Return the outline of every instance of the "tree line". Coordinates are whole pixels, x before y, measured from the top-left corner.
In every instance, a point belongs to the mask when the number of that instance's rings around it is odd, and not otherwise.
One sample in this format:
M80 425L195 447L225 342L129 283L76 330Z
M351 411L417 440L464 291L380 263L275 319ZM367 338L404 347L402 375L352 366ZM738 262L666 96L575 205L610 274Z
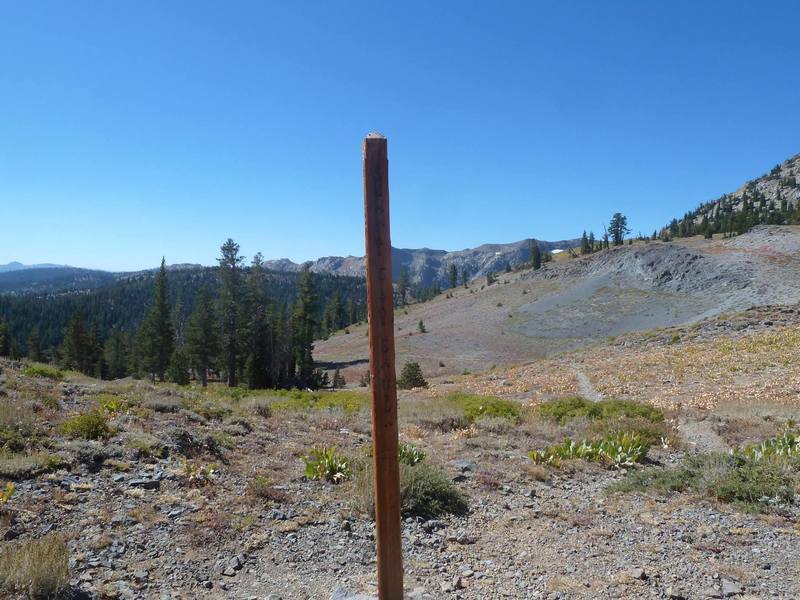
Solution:
M364 279L360 278L313 274L306 265L299 274L276 273L265 270L263 257L258 253L247 267L236 243L229 239L221 246L217 268L168 273L165 262L147 282L126 283L86 293L44 298L26 298L38 305L40 318L67 305L75 306L56 346L43 345L40 319L25 311L15 312L25 298L0 297L0 303L5 302L6 314L0 312L0 356L26 355L34 360L48 361L101 378L133 376L187 383L192 375L205 386L210 377L218 377L232 387L242 382L252 388L318 387L327 377L313 366L313 341L366 318ZM145 311L131 327L137 305L114 288L137 291L136 298L147 288L150 296L144 307ZM21 342L12 333L9 323L15 324L18 331L28 324L28 336ZM176 278L181 284L176 290L171 279Z

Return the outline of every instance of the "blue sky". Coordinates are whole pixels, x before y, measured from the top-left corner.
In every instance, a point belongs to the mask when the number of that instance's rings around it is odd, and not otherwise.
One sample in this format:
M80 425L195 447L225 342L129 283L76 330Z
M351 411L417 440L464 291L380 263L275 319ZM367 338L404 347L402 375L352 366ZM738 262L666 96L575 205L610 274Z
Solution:
M625 212L634 231L649 232L702 201L716 197L800 151L800 81L798 77L800 2L470 2L162 2L0 2L0 261L51 262L118 270L156 266L163 253L168 261L212 264L225 237L235 238L248 258L258 251L270 258L312 259L319 256L364 253L360 145L364 134L375 129L388 135L394 246L459 249L487 242L576 237L584 228L599 231L614 211Z

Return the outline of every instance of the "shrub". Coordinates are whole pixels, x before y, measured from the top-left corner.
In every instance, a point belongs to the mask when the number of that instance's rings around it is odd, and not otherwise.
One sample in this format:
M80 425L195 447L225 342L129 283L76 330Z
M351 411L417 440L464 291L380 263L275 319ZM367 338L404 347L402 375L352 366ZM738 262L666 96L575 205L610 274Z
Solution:
M126 399L116 395L110 394L100 394L96 399L100 407L104 409L107 412L112 413L118 413L126 411L131 407L131 403Z
M663 493L674 492L690 492L726 503L732 503L749 512L765 512L778 504L790 504L793 500L798 483L796 469L789 462L781 460L755 460L739 454L704 453L685 457L678 466L669 468L653 468L631 473L622 481L610 486L609 491L624 492L645 491L650 490Z
M449 477L440 469L424 462L412 466L404 463L400 463L400 493L401 513L403 517L418 517L429 519L446 513L463 514L468 510L467 500L455 486ZM355 504L357 509L374 517L374 479L373 469L366 465L356 471Z
M582 417L589 419L638 418L644 419L653 423L664 421L664 414L658 409L650 405L627 400L602 400L595 402L579 397L568 397L547 401L539 405L538 412L543 418L564 424L571 420Z
M306 466L305 471L306 477L311 480L318 479L323 479L332 483L340 483L345 480L350 478L352 473L349 459L345 456L338 453L335 448L318 448L312 449L308 456L303 457Z
M529 457L537 464L559 465L562 459L575 459L604 462L617 467L630 466L643 460L647 454L649 446L637 433L625 433L615 434L599 440L583 440L579 442L567 438L560 444L554 445L541 450L534 450L529 453Z
M276 395L283 396L272 403L272 410L277 411L292 410L296 411L311 410L342 410L347 413L354 413L359 411L367 405L369 398L365 393L353 391L319 392L308 392L296 390L288 392L275 391Z
M58 369L44 364L31 364L23 368L21 372L24 376L30 377L43 378L60 381L64 379L64 372Z
M180 398L169 396L151 396L146 398L142 404L144 408L149 409L155 412L164 413L174 413L179 411L186 405Z
M100 411L90 411L75 416L62 423L61 430L67 436L73 438L81 438L89 440L104 439L111 436L112 431L108 424L105 416Z
M0 550L0 588L13 593L24 594L33 599L48 599L57 597L66 590L69 582L69 557L65 538L60 535L50 534L38 539L16 541L5 544Z
M422 370L418 362L407 362L402 369L401 374L397 382L397 387L400 389L427 388L428 384L424 378Z
M45 452L31 454L0 454L0 477L8 479L17 480L25 479L58 469L68 464L64 458L57 455L52 455Z
M502 418L514 421L518 421L521 415L520 406L516 402L492 396L483 396L472 394L468 394L461 392L453 392L447 396L447 400L459 406L463 411L466 418L471 422L475 421L479 418Z
M16 488L15 484L12 482L7 482L5 486L1 492L0 490L0 509L9 502L12 496L14 495Z

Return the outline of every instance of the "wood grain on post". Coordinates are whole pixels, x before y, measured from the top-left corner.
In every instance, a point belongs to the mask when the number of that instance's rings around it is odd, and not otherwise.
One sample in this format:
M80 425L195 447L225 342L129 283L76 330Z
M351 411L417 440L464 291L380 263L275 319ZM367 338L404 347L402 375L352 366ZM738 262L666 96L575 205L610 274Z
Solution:
M372 423L375 491L375 510L379 599L384 600L402 600L403 590L399 478L397 404L395 361L392 276L389 205L387 140L379 134L370 134L364 139L363 148L366 257L372 408Z

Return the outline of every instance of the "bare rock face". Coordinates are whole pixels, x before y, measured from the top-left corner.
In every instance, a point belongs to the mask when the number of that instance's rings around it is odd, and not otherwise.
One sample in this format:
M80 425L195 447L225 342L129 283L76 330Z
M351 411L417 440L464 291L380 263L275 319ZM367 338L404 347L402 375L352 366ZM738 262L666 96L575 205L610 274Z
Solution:
M505 270L507 265L513 266L530 262L530 239L506 244L485 244L475 248L456 251L448 251L424 248L420 249L405 249L393 248L393 277L397 280L401 268L408 268L410 281L415 284L430 285L437 282L444 287L448 282L448 274L452 264L458 269L460 283L462 272L466 269L471 279L482 278L491 272L496 273ZM321 258L311 263L311 272L324 272L340 275L363 276L365 271L365 257L332 257ZM538 241L539 246L542 251L564 250L579 245L579 239L552 241ZM280 271L299 271L303 266L286 259L267 261L267 268Z

